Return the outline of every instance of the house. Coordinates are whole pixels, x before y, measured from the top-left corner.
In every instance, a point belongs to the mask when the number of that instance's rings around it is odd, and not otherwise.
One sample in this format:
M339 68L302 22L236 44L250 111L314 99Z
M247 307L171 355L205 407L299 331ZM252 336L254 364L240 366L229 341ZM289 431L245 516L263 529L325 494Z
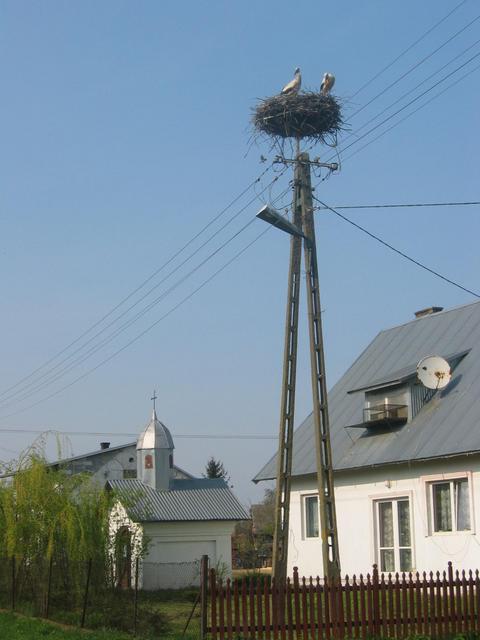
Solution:
M329 392L329 411L340 558L342 574L367 573L375 562L382 572L445 570L450 560L456 569L477 569L480 564L480 302L444 311L436 307L417 312L413 321L380 332ZM289 575L297 565L301 575L323 575L320 541L313 418L310 414L295 432L293 446L288 567ZM429 390L417 379L416 366L422 357L438 354L449 362L452 374L449 384L441 390ZM273 479L276 472L274 455L255 477L254 482Z
M140 586L145 589L176 588L199 583L199 560L204 555L208 555L211 567L216 567L221 574L230 574L232 566L232 536L236 523L250 517L223 479L196 478L179 471L173 461L174 444L170 431L158 419L154 408L150 422L139 437L135 447L136 477L132 474L119 478L108 478L107 487L116 493L118 500L112 512L110 530L117 556L116 567L118 580L126 586L130 585L135 571L135 563L141 547L146 542L147 551L142 559L139 574Z
M136 441L122 445L111 447L109 442L101 442L99 450L80 455L62 459L49 465L54 469L60 468L69 474L86 473L91 474L92 478L103 485L109 480L117 480L137 477L137 466ZM175 465L172 470L174 479L193 479L192 475Z

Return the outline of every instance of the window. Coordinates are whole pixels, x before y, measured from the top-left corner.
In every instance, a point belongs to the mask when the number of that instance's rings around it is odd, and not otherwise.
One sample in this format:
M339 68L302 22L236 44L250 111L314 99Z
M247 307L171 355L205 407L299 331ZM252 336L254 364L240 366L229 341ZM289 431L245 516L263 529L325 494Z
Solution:
M136 478L137 476L137 470L135 469L124 469L123 472L123 478L126 479Z
M377 560L380 571L385 572L408 571L412 568L412 552L410 508L410 501L406 496L391 500L379 500L375 502L375 516L377 551Z
M317 496L306 496L304 499L305 527L305 538L319 537L319 521L318 498Z
M401 425L408 421L408 393L407 389L404 385L399 387L390 387L383 389L367 392L365 396L364 423L370 426L390 426Z
M468 478L465 477L429 483L430 516L431 518L431 531L435 533L471 531L470 499Z

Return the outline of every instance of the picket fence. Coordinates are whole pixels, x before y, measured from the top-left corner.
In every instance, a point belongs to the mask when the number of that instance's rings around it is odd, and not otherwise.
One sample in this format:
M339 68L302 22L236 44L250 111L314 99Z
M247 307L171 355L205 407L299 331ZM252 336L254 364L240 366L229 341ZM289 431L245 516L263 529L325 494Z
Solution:
M278 584L266 577L244 578L240 581L220 580L212 569L209 578L209 605L208 620L205 631L211 634L212 640L231 640L238 638L257 640L307 640L321 638L330 639L387 637L400 639L416 634L427 635L439 639L478 630L480 626L480 579L478 571L454 571L450 562L447 571L425 573L379 574L375 564L371 574L349 577L337 582L308 578L299 578L296 568L292 580L288 579L284 584Z

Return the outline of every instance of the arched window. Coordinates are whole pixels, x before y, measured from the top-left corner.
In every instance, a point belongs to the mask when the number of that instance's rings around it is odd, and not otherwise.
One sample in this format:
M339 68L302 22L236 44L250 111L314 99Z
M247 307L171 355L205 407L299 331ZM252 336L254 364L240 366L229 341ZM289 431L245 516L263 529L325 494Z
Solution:
M123 526L117 532L115 540L115 566L116 570L115 575L116 581L116 585L121 588L126 589L131 587L131 579L132 551L131 532L127 526Z

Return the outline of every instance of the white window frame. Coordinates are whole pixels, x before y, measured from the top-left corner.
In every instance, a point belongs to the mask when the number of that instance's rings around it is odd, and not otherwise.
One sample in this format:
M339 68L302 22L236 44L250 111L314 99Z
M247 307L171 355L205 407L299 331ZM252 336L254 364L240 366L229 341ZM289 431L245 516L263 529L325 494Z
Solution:
M426 510L428 517L428 525L426 533L427 536L447 536L470 535L475 534L475 519L473 493L473 479L471 471L463 471L425 476L421 478L424 488L424 493L426 501ZM451 510L452 516L452 531L434 531L434 525L435 521L434 514L433 485L449 483L450 487ZM467 480L468 486L470 529L466 530L457 530L456 523L456 514L454 498L452 488L454 480Z
M302 526L302 536L304 540L318 540L320 537L320 517L319 504L318 493L309 493L301 495ZM311 536L307 535L307 500L314 497L317 501L317 512L318 532L318 536Z
M381 572L380 533L379 508L380 503L390 502L407 501L409 506L410 534L410 547L400 547L398 537L398 507L393 509L394 551L395 572L400 572L400 548L407 548L411 550L411 568L406 571L414 571L415 565L415 542L413 512L413 500L411 491L398 492L393 492L381 495L371 496L374 530L373 542L374 546L373 552L373 556L380 572Z

